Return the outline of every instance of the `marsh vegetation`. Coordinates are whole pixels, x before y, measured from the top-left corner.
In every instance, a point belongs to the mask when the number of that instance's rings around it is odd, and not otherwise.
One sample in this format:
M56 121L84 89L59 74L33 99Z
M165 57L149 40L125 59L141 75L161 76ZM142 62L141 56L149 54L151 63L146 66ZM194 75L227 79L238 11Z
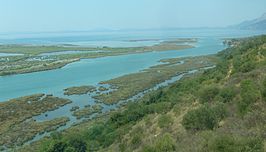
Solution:
M7 53L16 53L25 54L22 56L18 56L0 57L0 76L9 75L42 71L60 68L70 63L78 61L81 59L94 58L109 56L113 56L129 54L141 53L155 51L160 51L177 50L189 48L194 47L188 43L192 41L191 39L179 39L177 40L167 41L163 43L157 44L152 46L132 47L93 47L71 46L60 45L52 46L46 45L42 46L36 45L0 45L0 52ZM59 52L73 51L74 50L79 51L75 53L64 54ZM40 56L41 54L48 53L53 53L58 51L57 55L48 55ZM183 43L178 43L175 41L180 41ZM186 41L188 44L184 44Z
M264 151L264 145L266 140L264 135L265 129L265 121L266 117L265 112L265 85L266 77L265 73L266 61L266 49L265 51L266 35L247 39L239 39L234 46L223 51L216 56L220 59L215 68L188 76L170 86L147 94L142 98L136 102L129 103L124 107L92 121L86 122L68 129L55 137L53 136L39 141L29 147L25 147L22 151L41 149L45 151L54 151L60 148L62 150L72 149L79 150L78 147L82 147L84 151L193 151L224 151L233 152ZM75 147L75 142L82 146ZM251 64L245 67L245 63Z

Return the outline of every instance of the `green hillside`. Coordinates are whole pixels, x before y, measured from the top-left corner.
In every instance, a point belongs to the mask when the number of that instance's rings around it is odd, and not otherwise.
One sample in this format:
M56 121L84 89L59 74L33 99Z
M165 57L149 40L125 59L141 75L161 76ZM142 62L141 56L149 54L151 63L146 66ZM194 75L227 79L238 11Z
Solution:
M29 147L25 147L24 151L41 149L41 151L58 152L65 151L69 152L98 151L130 151L153 152L173 151L232 152L257 152L264 151L266 144L266 36L259 36L257 37L242 39L238 39L230 41L231 47L217 54L220 60L216 67L203 72L188 76L168 87L156 91L147 95L138 102L130 103L121 109L106 116L101 117L96 120L73 127L62 133L53 133L50 138L46 138Z

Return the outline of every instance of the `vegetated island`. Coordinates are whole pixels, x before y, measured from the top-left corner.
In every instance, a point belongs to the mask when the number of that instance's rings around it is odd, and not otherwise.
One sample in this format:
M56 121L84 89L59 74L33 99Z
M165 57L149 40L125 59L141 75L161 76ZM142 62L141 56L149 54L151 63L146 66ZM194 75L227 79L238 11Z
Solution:
M104 108L100 105L96 104L97 105L89 106L88 106L80 110L73 111L75 112L73 114L76 118L77 116L77 120L78 119L86 117L85 118L87 117L88 119L91 115L92 114L102 112L100 111Z
M90 92L94 92L96 91L96 87L92 86L80 86L78 87L72 87L64 89L64 95L79 95L86 94Z
M155 66L137 73L125 75L114 79L103 82L100 83L104 84L108 84L112 86L116 90L95 96L93 97L106 104L114 104L122 100L125 100L156 85L163 82L168 80L175 76L185 73L189 71L199 69L201 68L214 66L220 59L215 56L210 55L210 56L191 57L181 58L175 58L162 60L163 64Z
M170 41L166 41L156 44L152 46L132 47L86 47L67 45L48 46L28 45L0 45L0 53L17 53L25 55L16 56L0 57L0 76L28 73L49 70L60 68L70 63L78 61L81 59L94 58L109 56L115 56L127 54L144 53L146 52L157 51L180 50L195 47L190 44L191 41L195 42L195 39L177 39ZM66 51L73 51L69 54L56 54L47 55L47 53L61 52L65 52ZM175 43L178 42L182 41L182 43ZM45 55L42 54L46 53Z

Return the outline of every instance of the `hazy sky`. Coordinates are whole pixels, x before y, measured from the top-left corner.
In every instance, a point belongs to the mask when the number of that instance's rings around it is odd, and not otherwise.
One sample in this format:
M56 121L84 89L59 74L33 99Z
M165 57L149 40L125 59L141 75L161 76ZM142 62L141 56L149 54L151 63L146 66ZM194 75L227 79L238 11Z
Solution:
M64 31L73 30L77 31L82 30L99 29L103 29L154 28L181 27L220 27L238 23L246 20L255 18L260 16L266 12L266 0L0 0L0 32L31 31Z

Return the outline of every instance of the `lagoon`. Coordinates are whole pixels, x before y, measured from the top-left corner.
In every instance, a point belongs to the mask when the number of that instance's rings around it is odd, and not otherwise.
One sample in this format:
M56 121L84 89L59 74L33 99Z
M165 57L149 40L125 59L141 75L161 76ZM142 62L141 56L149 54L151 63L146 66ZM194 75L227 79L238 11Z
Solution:
M15 56L22 56L24 54L12 53L0 53L0 57L4 57Z
M92 59L83 59L77 62L71 63L60 69L31 73L8 76L4 76L0 77L0 101L5 101L14 98L37 93L55 94L63 91L63 89L74 86L89 85L97 85L99 82L109 80L126 74L138 72L138 71L149 68L149 67L160 64L159 60L169 58L179 57L196 56L202 55L213 54L225 48L226 47L222 44L222 40L217 38L200 38L196 48L186 49L178 51L174 50L158 52L153 52L107 57Z
M32 40L38 40L42 43L48 42L53 42L56 44L61 44L62 42L70 44L86 41L110 41L110 39L119 42L133 40L141 40L145 39L154 40L156 39L165 40L173 38L199 38L195 48L180 50L173 50L158 52L149 52L145 53L116 56L98 58L94 59L83 59L77 62L71 63L60 69L31 73L7 76L0 77L0 102L6 101L10 99L37 93L56 94L62 94L63 89L74 86L89 85L97 85L99 82L109 80L123 75L137 72L155 65L161 64L159 60L167 58L194 56L214 54L226 47L222 44L223 38L240 37L245 37L253 35L265 34L265 31L245 31L221 29L199 29L189 30L185 29L181 30L151 31L147 31L116 33L103 33L91 35L82 35L77 38L77 35L51 37L40 38L8 39L2 40L0 34L0 42L4 44L13 43L32 43Z

